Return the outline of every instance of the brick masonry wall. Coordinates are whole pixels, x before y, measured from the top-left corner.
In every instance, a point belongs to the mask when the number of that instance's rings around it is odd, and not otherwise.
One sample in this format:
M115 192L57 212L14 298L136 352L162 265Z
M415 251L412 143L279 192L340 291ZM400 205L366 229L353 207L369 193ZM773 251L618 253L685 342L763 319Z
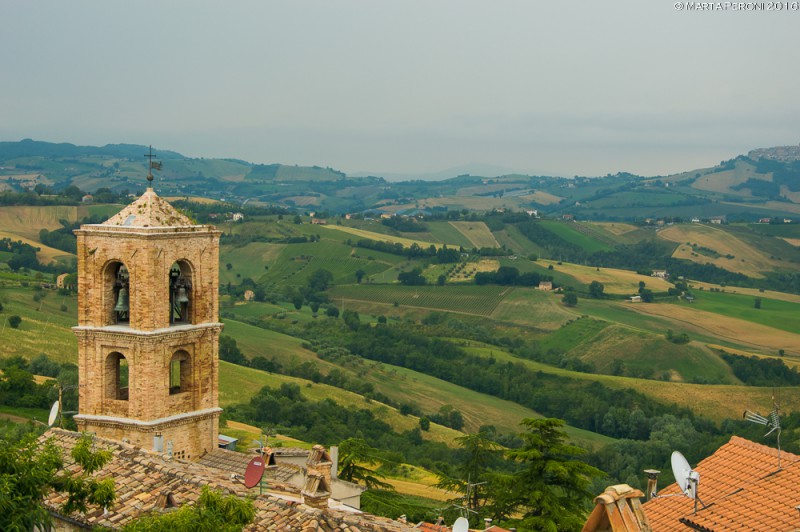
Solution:
M153 450L153 437L161 433L164 451L171 440L174 456L195 459L217 447L218 427L218 391L218 344L222 326L218 321L218 295L219 231L205 225L174 228L87 225L78 230L78 326L74 329L78 339L80 381L78 427L115 440L126 440L147 450ZM188 324L170 324L169 291L169 273L173 264L179 261L188 266L191 288ZM114 266L121 262L128 268L130 321L123 324L114 324ZM170 394L170 362L179 350L186 353L179 393ZM119 399L118 354L122 354L128 366L127 400ZM134 421L150 422L179 414L188 414L187 419L143 426ZM91 416L109 416L121 418L115 421L95 419Z

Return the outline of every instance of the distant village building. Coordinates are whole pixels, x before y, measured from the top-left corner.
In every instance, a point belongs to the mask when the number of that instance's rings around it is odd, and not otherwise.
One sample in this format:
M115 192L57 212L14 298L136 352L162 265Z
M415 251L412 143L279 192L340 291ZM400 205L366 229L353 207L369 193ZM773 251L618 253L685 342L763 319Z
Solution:
M56 281L56 287L59 288L69 288L65 283L70 274L66 273L57 276Z
M696 217L693 217L691 220L692 223L699 223L701 222L700 218Z
M247 301L252 301L255 299L255 295L254 291L250 290L245 290L243 294L244 300Z
M762 224L769 224L771 221L771 219L769 218L760 218L757 223Z
M550 291L553 289L552 282L550 281L540 281L540 282L537 288L542 291Z
M574 221L574 215L572 214L563 214L562 216L562 220L565 221Z
M81 198L82 203L87 204L93 203L93 196L90 194L86 194Z
M726 216L716 216L709 219L710 223L718 225L724 223L726 218L724 217Z
M311 221L312 225L327 225L327 223L328 223L326 219L314 218L312 218Z
M240 212L236 212L238 213L233 213L232 217L232 221L236 222L245 220L244 219L244 214Z
M638 303L642 301L642 299L641 295L633 295L628 298L628 301L634 303Z
M653 270L652 274L651 272L651 277L654 277L662 279L666 279L670 276L666 270Z
M537 209L528 209L524 211L527 212L525 213L532 217L537 218L539 217L539 213Z

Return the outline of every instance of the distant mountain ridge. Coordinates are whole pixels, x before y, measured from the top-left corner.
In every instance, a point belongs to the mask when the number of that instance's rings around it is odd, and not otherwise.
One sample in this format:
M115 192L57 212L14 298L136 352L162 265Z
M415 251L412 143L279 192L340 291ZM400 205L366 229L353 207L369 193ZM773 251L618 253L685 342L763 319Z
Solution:
M403 214L457 211L530 211L579 219L634 221L655 218L679 218L684 219L722 217L752 221L767 217L800 218L800 145L757 149L714 166L667 176L646 177L625 173L595 177L565 177L521 174L499 166L474 163L431 174L350 175L330 167L251 163L235 159L189 158L170 150L154 150L154 155L165 164L156 174L155 187L159 194L202 197L293 208L309 212L338 213L371 212ZM73 185L89 193L105 187L116 193L140 193L146 185L148 146L129 144L110 144L100 147L26 140L0 143L0 190L21 191L42 185L57 191Z

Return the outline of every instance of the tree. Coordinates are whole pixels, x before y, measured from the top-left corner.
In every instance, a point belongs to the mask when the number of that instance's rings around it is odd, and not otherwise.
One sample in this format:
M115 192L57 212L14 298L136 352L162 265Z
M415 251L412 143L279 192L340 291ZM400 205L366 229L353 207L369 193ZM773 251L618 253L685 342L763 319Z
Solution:
M761 309L762 300L760 297L756 297L754 300L754 308L757 309Z
M247 359L238 347L236 340L230 336L222 335L219 339L219 358L225 361L244 366L248 365L248 361Z
M360 323L360 318L357 312L350 310L345 310L342 314L342 318L346 325L350 330L355 331L359 329Z
M520 423L528 430L520 435L524 443L523 448L506 452L506 457L522 465L522 469L506 478L510 482L504 483L511 491L501 499L508 505L504 509L505 515L523 514L521 518L510 520L520 528L528 530L553 531L580 529L585 519L586 502L592 500L591 479L602 475L601 471L581 461L578 457L586 453L583 449L566 443L567 434L560 428L565 424L562 420L550 418L536 419L528 418Z
M578 301L577 295L572 292L568 292L563 296L562 301L566 306L573 307L577 305Z
M428 431L430 428L430 420L426 417L424 416L419 418L419 423L418 421L419 426L422 431Z
M333 279L333 275L330 271L323 269L317 269L309 276L308 283L308 287L311 292L321 292L326 290L332 283Z
M363 278L366 274L365 270L360 269L355 272L356 279L359 284L361 283Z
M338 478L352 482L360 483L369 488L375 488L393 490L391 485L380 480L385 477L367 466L377 466L386 463L386 459L380 454L378 450L369 446L363 438L349 438L339 443L339 463Z
M444 286L446 283L446 276L443 274L442 274L438 276L437 281L437 285L440 286Z
M461 459L456 467L454 476L440 475L437 487L456 493L469 494L469 498L466 502L468 508L481 514L481 510L493 496L490 492L488 481L491 475L491 471L499 464L502 453L500 445L489 439L490 432L484 429L475 434L470 434L454 439L460 449L459 455Z
M338 318L339 314L339 310L336 306L331 306L326 309L325 314L330 317L334 318Z
M43 498L51 489L66 494L66 499L61 506L62 513L85 512L89 503L103 507L112 505L116 497L113 479L98 480L90 476L103 467L113 457L109 450L92 451L92 436L83 435L71 452L71 457L81 469L80 473L74 474L65 470L61 450L49 441L40 443L32 433L16 443L4 442L0 447L0 498L2 509L0 513L0 530L12 532L27 532L33 529L47 529L52 518L42 504Z
M239 532L254 519L256 511L252 500L242 498L232 495L225 496L204 486L198 502L193 505L185 504L177 511L162 514L156 513L136 520L123 527L124 532L170 532L176 530L232 532Z
M592 298L599 299L603 297L604 293L604 285L595 280L590 283L589 288L589 293Z
M654 295L652 291L652 290L642 288L640 291L641 298L643 302L648 303L652 302L654 299Z
M8 323L11 328L17 329L21 323L22 322L22 318L18 315L13 315L8 318Z

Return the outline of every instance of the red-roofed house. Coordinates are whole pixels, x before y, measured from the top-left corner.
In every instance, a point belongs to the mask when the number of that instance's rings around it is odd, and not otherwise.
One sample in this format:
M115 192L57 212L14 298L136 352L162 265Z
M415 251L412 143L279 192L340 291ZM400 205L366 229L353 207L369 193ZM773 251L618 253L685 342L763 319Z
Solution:
M696 530L707 532L725 532L735 530L774 531L789 531L800 530L800 512L796 508L800 503L800 457L783 451L780 456L783 469L778 470L778 450L735 436L713 454L700 462L694 469L700 474L698 495L702 503L695 514L693 500L679 495L681 491L678 485L674 483L664 489L643 505L652 530L660 532Z

